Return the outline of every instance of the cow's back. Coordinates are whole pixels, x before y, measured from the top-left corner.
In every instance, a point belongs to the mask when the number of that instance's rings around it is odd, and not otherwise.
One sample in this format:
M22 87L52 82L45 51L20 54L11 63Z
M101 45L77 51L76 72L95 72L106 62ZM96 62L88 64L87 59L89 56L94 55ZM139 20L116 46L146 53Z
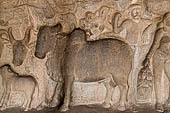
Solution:
M67 66L68 67L72 66L71 67L69 71L66 72L69 74L74 74L75 79L76 81L80 81L87 82L100 80L104 78L108 78L106 77L112 75L117 78L124 77L126 78L121 78L127 80L127 75L130 71L132 62L131 48L125 43L121 41L113 39L102 39L102 40L87 42L83 44L70 46L70 52L73 52L70 54L68 54L67 58L69 58Z

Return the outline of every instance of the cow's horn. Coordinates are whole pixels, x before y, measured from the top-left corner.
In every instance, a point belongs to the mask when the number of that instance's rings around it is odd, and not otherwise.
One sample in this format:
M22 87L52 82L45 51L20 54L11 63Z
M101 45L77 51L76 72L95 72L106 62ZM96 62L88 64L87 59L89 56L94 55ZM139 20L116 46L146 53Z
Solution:
M26 30L25 35L23 41L24 44L27 45L28 45L28 44L30 40L31 31L31 27L28 27Z
M8 27L9 39L11 44L13 44L17 41L14 39L14 37L12 33L12 27L10 27L9 29Z

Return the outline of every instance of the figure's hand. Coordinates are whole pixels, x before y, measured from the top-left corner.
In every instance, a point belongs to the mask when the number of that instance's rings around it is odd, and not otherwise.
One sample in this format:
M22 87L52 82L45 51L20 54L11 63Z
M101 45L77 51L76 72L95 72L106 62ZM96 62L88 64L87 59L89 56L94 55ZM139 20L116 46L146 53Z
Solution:
M145 58L145 60L143 62L143 66L146 67L150 65L150 59L149 58Z
M115 17L119 17L118 18L122 16L118 11L116 14L115 12Z

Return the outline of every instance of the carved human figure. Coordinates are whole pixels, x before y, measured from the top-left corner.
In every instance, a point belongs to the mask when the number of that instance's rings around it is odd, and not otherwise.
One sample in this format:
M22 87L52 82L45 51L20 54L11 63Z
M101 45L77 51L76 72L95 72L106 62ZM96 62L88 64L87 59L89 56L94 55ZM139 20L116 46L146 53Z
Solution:
M112 16L114 12L114 8L109 7L105 6L102 6L93 13L94 12L87 11L85 14L85 18L81 18L79 21L80 25L80 28L86 30L87 41L88 40L97 40L101 38L103 34L105 34L111 32L112 32L112 25L110 21L112 20Z
M25 111L29 110L29 108L30 108L33 97L34 91L35 91L35 87L38 86L37 82L32 76L28 75L20 75L13 70L10 65L7 64L0 67L0 75L2 79L3 83L2 83L4 91L3 89L3 93L1 98L0 96L0 105L2 108L6 107L8 102L10 99L10 98L12 91L15 91L19 93L17 94L21 94L20 97L23 93L24 102L22 106L25 108Z
M113 78L114 82L112 81L111 80L109 84L105 84L107 91L105 100L103 104L103 107L107 108L111 107L110 102L112 95L112 91L116 85L120 88L120 102L118 108L118 109L122 111L126 109L126 104L128 88L128 80L130 71L131 71L133 55L132 54L132 50L128 44L119 40L111 39L103 39L95 41L87 41L86 36L85 38L85 33L83 30L79 29L72 32L70 36L67 41L67 45L65 51L66 53L64 63L64 81L65 85L64 92L64 102L60 109L62 111L67 111L69 108L71 96L72 85L74 81L87 82L98 81L111 76ZM110 86L110 83L114 85ZM124 64L123 66L121 65Z
M170 32L170 13L166 13L163 17L163 18L162 22L158 24L158 27L156 31L155 32L154 40L150 49L146 56L145 61L144 59L143 65L146 67L150 65L150 60L153 55L153 65L154 83L155 87L156 101L156 110L162 112L164 111L163 103L161 98L162 94L161 90L160 92L161 86L161 82L163 74L162 74L164 70L165 72L166 77L167 75L169 82L170 80ZM166 104L169 104L170 100L170 95L168 99L168 100ZM162 26L160 28L160 25L164 25Z
M131 5L129 9L130 11L130 13L131 19L127 19L123 21L120 25L118 25L119 21L119 19L121 16L121 14L119 12L115 14L114 18L113 19L113 32L115 33L119 33L123 31L125 28L127 32L127 33L125 37L125 39L130 43L128 44L136 46L135 45L137 44L139 35L141 31L141 22L142 24L141 15L141 10L142 10L140 5L134 4L136 5Z
M133 68L131 74L131 79L132 81L131 86L133 87L132 90L132 95L131 93L132 100L131 104L136 104L137 92L137 76L140 68L141 62L139 62L144 60L140 60L146 55L143 52L145 48L144 49L144 44L145 45L149 44L151 40L146 40L143 36L144 34L146 35L152 26L150 25L151 23L150 21L142 19L141 14L142 10L143 10L141 5L137 4L134 4L129 7L129 9L130 19L127 19L123 21L123 22L118 25L119 21L119 19L121 16L121 14L120 13L116 13L113 19L113 32L119 34L124 30L126 30L126 34L124 38L134 50L134 61ZM150 35L149 39L151 39L151 35ZM150 30L150 34L153 34L151 32ZM142 45L143 47L141 47Z

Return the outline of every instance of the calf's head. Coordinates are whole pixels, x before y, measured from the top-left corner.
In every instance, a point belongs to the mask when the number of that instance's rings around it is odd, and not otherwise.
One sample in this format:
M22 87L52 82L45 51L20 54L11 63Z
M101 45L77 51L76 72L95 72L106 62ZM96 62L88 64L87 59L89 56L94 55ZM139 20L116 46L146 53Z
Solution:
M35 56L40 59L44 59L47 53L55 48L56 40L58 37L59 35L60 37L59 32L60 32L62 28L61 24L58 24L54 26L42 26L39 30L37 37L37 40L35 52Z
M23 62L26 56L28 49L28 47L27 49L30 39L30 35L31 27L28 27L25 33L24 39L22 40L15 40L15 39L12 33L12 28L10 28L8 29L9 35L9 39L12 46L13 56L13 61L12 61L15 66L19 66L22 65Z
M12 69L10 65L6 64L7 65L2 65L4 66L0 67L0 75L4 77L3 78L5 77L6 78L13 76L15 74L16 74Z

